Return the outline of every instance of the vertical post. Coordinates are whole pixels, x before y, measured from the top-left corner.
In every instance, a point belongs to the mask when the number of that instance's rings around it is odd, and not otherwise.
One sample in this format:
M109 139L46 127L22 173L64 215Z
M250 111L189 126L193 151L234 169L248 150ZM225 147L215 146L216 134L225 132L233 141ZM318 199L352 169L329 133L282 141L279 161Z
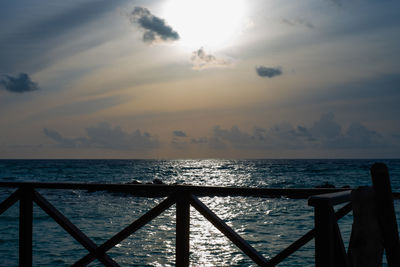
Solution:
M375 193L372 187L367 187L365 186L352 190L351 197L353 212L353 222L348 251L348 257L349 261L353 267L382 266L383 250L384 250L382 234L377 215L377 211L375 197Z
M185 267L189 266L189 238L190 228L189 230L190 222L190 211L189 196L188 192L177 192L176 211L176 267Z
M33 193L33 187L21 187L20 203L19 226L19 266L22 267L32 266L32 235L33 207L33 203L32 199Z
M376 201L378 218L383 237L384 246L386 251L386 255L389 267L400 266L400 249L398 228L396 218L394 207L389 175L386 165L382 163L375 163L371 168L371 173L373 186L375 193L375 197Z
M314 211L315 209L315 214L314 218L315 222L315 232L316 230L315 239L315 267L333 267L335 262L334 257L335 256L334 249L334 227L333 222L334 218L334 211L331 205L316 205Z

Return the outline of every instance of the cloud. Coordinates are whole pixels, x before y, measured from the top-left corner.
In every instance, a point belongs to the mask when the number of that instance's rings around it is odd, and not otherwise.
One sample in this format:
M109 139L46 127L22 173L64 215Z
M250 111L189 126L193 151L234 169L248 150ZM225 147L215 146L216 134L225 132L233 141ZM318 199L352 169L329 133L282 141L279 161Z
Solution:
M100 148L118 150L128 150L143 151L158 148L160 144L157 138L146 132L142 133L139 129L131 133L123 131L119 126L112 127L109 123L103 122L95 126L87 128L86 131L87 136L76 138L66 138L56 131L44 128L43 131L45 135L63 147L86 148Z
M46 136L52 139L62 146L63 147L73 148L74 147L83 147L88 146L88 140L85 138L78 138L72 139L64 138L61 134L56 131L45 128L44 127L43 131Z
M187 134L184 132L179 130L175 130L174 132L173 130L173 135L176 137L187 137Z
M19 75L14 77L9 75L4 75L4 78L0 79L0 89L3 89L9 92L16 93L22 93L34 91L40 89L37 83L32 81L28 74L24 73L20 73Z
M331 138L329 139L335 138L339 136L341 132L341 127L338 123L334 121L334 115L332 112L325 114L324 113L318 121L314 122L314 123L310 130L313 136L318 137Z
M294 128L289 124L284 123L273 126L269 129L259 127L255 127L249 132L242 131L238 126L234 126L230 129L224 129L218 126L213 128L213 132L210 138L209 146L214 149L220 149L230 147L240 150L258 150L281 149L281 148L288 149L297 149L304 148L305 146L304 142L310 140L309 136L304 134L304 130L299 130Z
M129 16L131 22L136 24L144 30L143 41L147 43L151 43L163 41L174 41L180 38L178 33L172 29L172 27L166 24L165 20L155 16L147 9L142 7L135 7Z
M314 27L314 26L312 22L308 20L303 18L299 18L292 20L290 20L285 18L281 20L283 21L282 22L287 25L292 26L299 26L297 25L308 27L306 28L313 29Z
M211 68L221 68L230 66L233 64L228 60L218 58L211 54L207 54L203 48L202 46L201 48L197 50L192 52L192 54L191 61L193 65L193 69L198 70L206 69Z
M263 77L272 78L276 76L282 75L282 71L280 67L273 68L271 67L260 66L256 66L256 71L258 75L258 76Z
M326 140L326 141L323 145L324 148L333 149L352 149L356 148L360 149L373 148L379 148L386 147L387 145L382 136L378 133L374 131L368 129L363 125L357 122L352 123L344 134L340 135L336 138Z
M210 136L196 139L192 139L191 143L195 145L202 145L206 144L211 148L215 150L220 150L230 148L241 150L255 151L312 149L319 150L341 150L358 149L385 148L387 144L386 140L378 133L357 122L352 123L344 132L342 126L335 121L333 113L322 114L320 119L313 123L311 127L299 126L294 127L287 123L277 124L270 128L255 127L249 132L241 130L238 126L234 126L229 129L225 129L218 126L214 127Z

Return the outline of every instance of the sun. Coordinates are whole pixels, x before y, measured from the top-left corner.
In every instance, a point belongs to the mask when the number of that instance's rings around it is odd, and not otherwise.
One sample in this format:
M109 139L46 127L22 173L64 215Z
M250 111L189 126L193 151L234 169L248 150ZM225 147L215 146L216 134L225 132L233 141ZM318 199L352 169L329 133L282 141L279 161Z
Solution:
M244 0L170 0L166 3L164 17L168 24L180 34L180 44L191 49L198 49L201 47L205 47L217 50L228 46L234 43L236 39L243 29L245 25L245 4Z

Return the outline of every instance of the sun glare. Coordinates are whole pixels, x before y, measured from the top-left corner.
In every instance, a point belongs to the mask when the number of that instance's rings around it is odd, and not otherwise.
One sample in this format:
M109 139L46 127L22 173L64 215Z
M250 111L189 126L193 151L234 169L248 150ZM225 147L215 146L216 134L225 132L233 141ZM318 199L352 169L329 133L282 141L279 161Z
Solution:
M166 5L164 17L169 25L170 25L180 34L180 44L191 49L198 49L201 47L213 48L214 50L223 48L233 43L244 27L245 9L244 0L169 0Z

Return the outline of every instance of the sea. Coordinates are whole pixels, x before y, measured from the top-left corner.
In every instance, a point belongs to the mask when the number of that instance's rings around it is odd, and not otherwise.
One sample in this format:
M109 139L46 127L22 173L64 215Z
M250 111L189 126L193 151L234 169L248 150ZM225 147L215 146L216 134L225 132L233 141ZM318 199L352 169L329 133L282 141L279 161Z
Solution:
M148 184L157 179L167 184L184 184L208 186L232 186L266 188L313 188L327 183L339 187L349 186L354 187L371 185L370 168L374 162L383 162L388 166L393 191L400 192L400 159L288 159L235 160L213 159L187 160L0 160L0 182L27 182L125 183L135 181ZM313 208L307 205L307 199L241 197L200 197L201 201L268 259L274 256L315 226ZM40 193L74 224L98 245L101 244L163 200L163 198L148 198L105 192L90 192L83 190L59 190L39 189ZM122 266L174 266L175 258L175 207L174 205L148 224L110 250L107 254ZM257 266L198 212L191 206L190 215L190 266ZM86 250L70 236L38 206L34 205L33 236L33 266L69 266L87 254ZM18 217L19 211L18 202L0 216L0 266L18 266ZM278 266L314 266L314 242L313 240L285 260ZM347 247L351 230L352 218L351 213L339 221L342 237ZM10 188L0 188L0 202L5 199L16 189ZM400 201L394 201L398 222L400 217ZM88 266L104 266L96 260Z

